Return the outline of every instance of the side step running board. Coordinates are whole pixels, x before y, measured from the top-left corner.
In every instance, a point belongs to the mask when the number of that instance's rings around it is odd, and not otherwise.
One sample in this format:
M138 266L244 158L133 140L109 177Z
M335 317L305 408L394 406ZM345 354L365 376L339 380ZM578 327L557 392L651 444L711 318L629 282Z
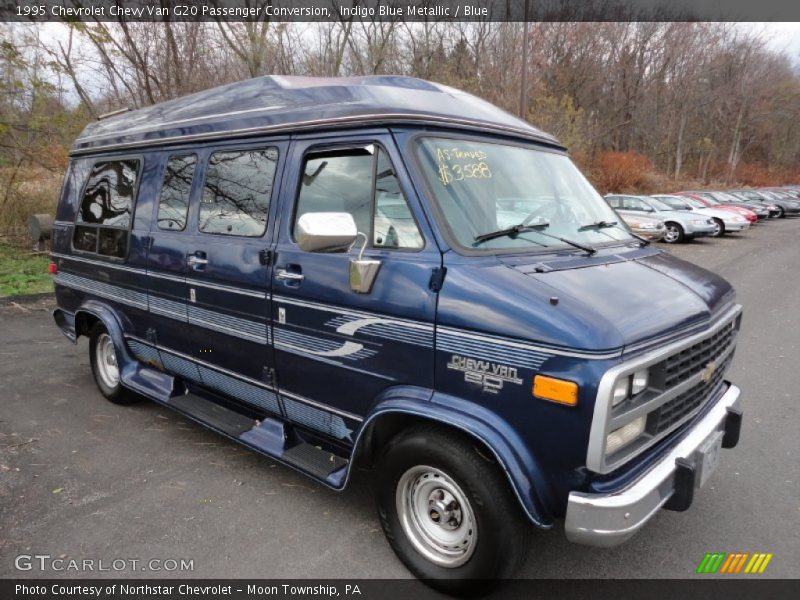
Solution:
M336 489L341 489L347 472L348 459L298 439L296 435L290 435L291 426L273 418L268 418L259 422L238 412L195 394L187 394L172 397L165 404L192 418L200 423L218 431L251 448L269 457L289 465L315 478Z
M321 479L325 480L332 474L348 464L347 460L339 456L307 443L301 443L285 451L281 458L285 461L301 470Z
M256 421L232 410L193 394L187 394L171 398L167 404L194 418L202 423L233 437L237 438L257 425Z

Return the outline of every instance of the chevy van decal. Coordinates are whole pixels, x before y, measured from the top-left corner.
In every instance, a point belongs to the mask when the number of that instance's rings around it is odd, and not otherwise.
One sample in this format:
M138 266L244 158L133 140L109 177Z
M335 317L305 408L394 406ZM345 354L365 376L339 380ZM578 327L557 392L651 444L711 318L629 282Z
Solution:
M452 355L446 368L463 372L465 382L480 385L483 392L497 394L503 387L505 382L521 385L523 380L518 377L518 369L509 366L478 359L471 358L459 355Z

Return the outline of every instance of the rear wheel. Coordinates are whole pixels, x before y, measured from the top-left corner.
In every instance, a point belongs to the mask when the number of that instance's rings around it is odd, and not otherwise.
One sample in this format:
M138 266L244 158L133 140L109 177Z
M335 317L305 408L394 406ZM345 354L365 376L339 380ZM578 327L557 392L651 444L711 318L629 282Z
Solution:
M724 224L722 220L717 218L713 218L714 223L715 227L711 237L721 237L725 232L725 228Z
M112 338L102 323L97 322L90 332L90 361L96 385L106 399L116 404L129 404L138 400L138 396L126 388L122 387L116 349Z
M421 426L400 434L389 443L382 456L377 494L378 508L384 533L398 557L416 576L435 588L451 594L476 595L485 593L494 587L494 580L510 577L524 561L529 543L530 525L523 516L508 482L495 463L486 458L470 440L456 433L433 426Z
M683 228L677 223L671 222L667 222L665 225L666 231L663 239L667 243L679 243L685 240L685 234Z

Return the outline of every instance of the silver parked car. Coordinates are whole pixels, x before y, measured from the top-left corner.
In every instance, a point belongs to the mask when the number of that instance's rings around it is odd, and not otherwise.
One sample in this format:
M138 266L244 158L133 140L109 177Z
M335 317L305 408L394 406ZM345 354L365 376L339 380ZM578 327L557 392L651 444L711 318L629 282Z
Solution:
M653 197L629 195L607 195L606 200L619 214L637 216L644 214L655 217L663 221L665 225L664 241L668 243L677 243L697 237L714 235L716 228L714 221L708 216L700 215L684 210L676 210Z
M709 207L699 201L687 196L679 195L655 195L654 198L669 206L675 210L686 210L691 211L697 214L711 218L715 226L715 230L711 237L719 237L729 232L744 231L749 229L750 225L749 221L734 210L713 207Z

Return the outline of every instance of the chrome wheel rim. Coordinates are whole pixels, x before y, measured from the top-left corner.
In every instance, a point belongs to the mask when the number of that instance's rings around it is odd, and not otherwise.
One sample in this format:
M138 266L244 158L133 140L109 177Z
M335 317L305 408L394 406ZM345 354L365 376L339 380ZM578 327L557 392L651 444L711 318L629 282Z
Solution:
M96 360L97 370L100 378L105 385L110 388L116 387L119 382L119 371L116 354L112 338L106 333L102 333L98 338L96 346Z
M679 236L677 228L673 226L668 226L666 230L665 237L665 241L669 243L673 243L677 240Z
M455 481L441 470L428 466L419 465L408 469L399 480L396 491L396 507L403 530L417 551L430 561L445 568L455 568L467 562L474 552L477 540L477 526L474 514L466 495Z
M722 227L719 222L715 221L714 224L714 230L713 234L715 237L720 235L721 233Z

